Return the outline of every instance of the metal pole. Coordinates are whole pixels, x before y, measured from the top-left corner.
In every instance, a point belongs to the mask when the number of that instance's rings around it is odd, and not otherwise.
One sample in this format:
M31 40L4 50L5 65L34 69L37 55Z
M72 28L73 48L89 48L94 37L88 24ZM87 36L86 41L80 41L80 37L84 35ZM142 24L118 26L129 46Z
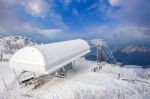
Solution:
M97 65L98 63L98 51L99 45L97 45Z
M0 61L4 60L3 59L3 56L2 47L1 50Z
M103 46L101 46L100 51L99 55L100 53L100 64L103 60L102 61L103 53Z

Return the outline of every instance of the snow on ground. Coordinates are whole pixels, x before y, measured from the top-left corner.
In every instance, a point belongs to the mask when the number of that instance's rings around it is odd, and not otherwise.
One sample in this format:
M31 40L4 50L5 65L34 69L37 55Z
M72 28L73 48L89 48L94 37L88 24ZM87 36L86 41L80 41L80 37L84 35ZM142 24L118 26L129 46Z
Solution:
M76 61L73 70L69 71L66 78L60 78L54 77L44 85L36 89L31 90L30 88L22 88L17 84L15 84L13 88L7 93L3 94L3 99L7 98L8 99L149 99L150 93L150 75L149 77L150 71L147 69L143 69L145 70L138 68L139 69L131 68L126 68L111 64L107 64L107 63L103 64L103 68L99 71L97 72L93 72L92 69L96 64L95 62L82 59ZM4 72L2 69L1 72L2 70L4 74ZM5 71L8 72L10 71Z
M6 85L10 85L15 78L15 76L13 70L8 67L8 63L6 62L0 62L0 94L3 90L4 92L4 89L7 87L3 84L6 83Z

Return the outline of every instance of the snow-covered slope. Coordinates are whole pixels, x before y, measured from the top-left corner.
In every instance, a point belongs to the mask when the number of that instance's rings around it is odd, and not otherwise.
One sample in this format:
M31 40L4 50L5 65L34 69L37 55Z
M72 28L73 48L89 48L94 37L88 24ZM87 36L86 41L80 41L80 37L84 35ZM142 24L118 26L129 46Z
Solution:
M8 99L149 99L150 93L150 72L148 69L144 69L136 68L138 69L132 68L128 68L120 67L116 65L110 64L105 63L100 71L96 72L93 72L92 69L96 64L96 62L82 59L80 59L76 61L74 66L72 70L67 73L68 74L66 78L60 78L54 77L52 78L46 83L42 86L38 88L33 90L28 87L22 87L22 88L16 83L13 88L12 88L6 93L2 93L1 96L3 99L7 98Z
M11 85L11 83L15 80L15 76L13 70L9 68L8 67L8 63L6 62L0 62L0 93L1 93L5 90L3 89L8 89L5 87L8 87L4 85L6 84L7 85Z

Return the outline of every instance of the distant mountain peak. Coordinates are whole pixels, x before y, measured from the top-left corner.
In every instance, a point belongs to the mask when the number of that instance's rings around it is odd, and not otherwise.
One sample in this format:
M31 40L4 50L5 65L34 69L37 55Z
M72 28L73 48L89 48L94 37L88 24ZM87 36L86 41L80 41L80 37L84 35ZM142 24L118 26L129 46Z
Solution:
M142 45L130 45L126 47L121 50L121 52L127 53L127 54L131 53L140 52L150 52L150 48L146 47L145 47Z

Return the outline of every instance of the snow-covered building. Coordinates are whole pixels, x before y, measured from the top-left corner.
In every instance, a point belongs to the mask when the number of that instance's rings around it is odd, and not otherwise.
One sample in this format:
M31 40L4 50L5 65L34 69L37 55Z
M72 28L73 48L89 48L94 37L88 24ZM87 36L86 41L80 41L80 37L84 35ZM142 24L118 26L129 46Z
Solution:
M33 46L25 47L16 52L9 62L10 67L17 70L29 71L38 73L47 74L55 71L58 69L71 63L77 59L85 55L90 52L90 47L88 43L84 40L80 39L75 39L77 40L72 40L60 42L52 43L48 44L38 45Z

